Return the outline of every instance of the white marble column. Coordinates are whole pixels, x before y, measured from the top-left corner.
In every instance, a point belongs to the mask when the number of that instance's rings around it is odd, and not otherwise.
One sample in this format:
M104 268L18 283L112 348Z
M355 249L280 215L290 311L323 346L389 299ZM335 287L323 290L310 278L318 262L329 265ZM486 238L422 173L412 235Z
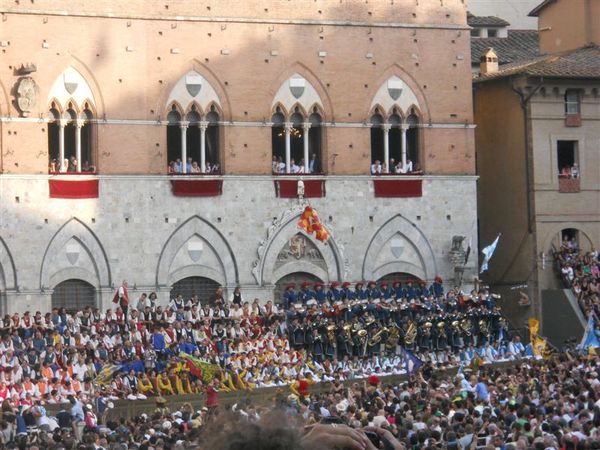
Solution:
M290 174L291 170L291 143L290 141L291 137L291 133L292 123L287 122L284 124L285 134L285 155L286 173Z
M404 172L406 172L407 156L407 143L406 134L409 127L407 124L403 124L402 126L401 124L401 154L402 168Z
M391 128L391 124L384 124L383 126L384 140L384 173L390 173L390 169L389 164L390 164L389 151L389 132Z
M59 130L59 167L58 165L59 172L66 172L68 167L64 167L65 151L65 127L68 122L65 118L58 120Z
M304 123L303 126L303 132L304 130L303 139L303 145L304 165L304 173L309 173L309 131L311 127L311 123Z
M183 174L187 173L187 130L190 123L186 121L182 121L184 122L180 122L181 138L181 148L182 170Z
M201 121L199 125L200 129L200 155L201 173L206 173L206 133L208 122Z
M76 154L77 166L76 171L81 173L82 169L82 164L81 157L82 159L81 138L81 134L82 128L86 122L82 119L76 119Z

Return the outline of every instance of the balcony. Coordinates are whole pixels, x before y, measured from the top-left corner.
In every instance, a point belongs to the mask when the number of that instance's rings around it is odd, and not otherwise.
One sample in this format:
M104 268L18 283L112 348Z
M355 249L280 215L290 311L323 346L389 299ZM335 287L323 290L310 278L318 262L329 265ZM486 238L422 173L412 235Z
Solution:
M577 193L581 191L580 183L580 178L559 177L559 193Z
M59 174L51 174L48 180L49 186L49 198L74 199L99 198L99 179L94 174L86 173L61 173Z
M298 183L299 179L295 179L275 179L274 182L276 196L280 198L298 198ZM304 184L304 198L321 198L326 196L325 184L325 180L321 178L309 178L303 177L302 180Z
M384 176L376 176L373 180L375 197L392 198L411 198L422 197L422 178L417 179L411 178L411 175L386 175Z
M171 186L173 195L179 197L208 197L221 196L223 191L223 180L219 177L212 175L184 174L186 175L170 175Z

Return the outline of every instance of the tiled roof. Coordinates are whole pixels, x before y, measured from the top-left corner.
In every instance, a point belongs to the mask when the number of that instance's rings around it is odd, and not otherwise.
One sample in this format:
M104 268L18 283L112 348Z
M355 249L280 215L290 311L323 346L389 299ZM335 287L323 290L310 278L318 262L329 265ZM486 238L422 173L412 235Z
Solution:
M493 16L476 16L468 12L467 19L468 25L472 27L486 26L499 27L505 27L510 25L508 22L500 18Z
M526 75L552 78L589 79L600 79L600 47L596 45L591 45L563 53L542 56L529 60L517 62L501 67L499 71L479 76L474 79L474 82L480 82L520 74Z
M540 11L550 4L555 2L557 0L544 0L529 13L528 16L533 17L538 17Z
M538 32L534 30L508 30L508 37L471 38L471 62L476 65L480 63L480 58L486 48L492 47L498 56L500 66L520 60L530 59L538 56L539 42Z

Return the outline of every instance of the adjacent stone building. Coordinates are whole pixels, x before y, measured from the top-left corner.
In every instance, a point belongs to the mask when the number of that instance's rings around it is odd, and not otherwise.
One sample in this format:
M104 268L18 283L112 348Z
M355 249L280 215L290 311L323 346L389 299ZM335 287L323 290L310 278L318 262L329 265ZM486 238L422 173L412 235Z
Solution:
M476 273L476 187L470 65L470 39L465 6L461 0L422 0L418 2L301 0L187 1L37 0L33 2L4 2L0 7L0 172L0 292L3 312L49 309L51 305L78 308L89 303L109 308L114 288L126 278L133 296L154 291L164 303L172 290L208 296L218 284L230 289L240 284L247 298L271 299L285 282L306 279L313 281L414 278L430 281L440 274L448 285L472 280ZM333 235L327 246L300 232L296 224L303 205L312 203ZM405 174L371 175L371 164L393 160ZM193 166L180 175L168 172L189 157ZM304 182L305 199L297 199L299 178ZM465 250L471 242L471 258L465 263ZM301 168L312 174L290 174Z
M519 290L528 294L533 303L533 312L528 309L514 314L525 321L530 315L543 316L542 299L546 290L560 288L553 261L553 252L565 237L577 239L582 249L587 250L600 246L600 38L600 3L581 0L546 0L531 13L539 18L540 56L499 67L491 49L482 63L481 76L474 79L474 106L476 121L477 169L480 177L478 193L480 245L488 245L500 231L503 235L485 279L503 291L507 298L517 298ZM548 335L557 323L546 323L544 330ZM578 30L574 36L570 31L573 27ZM562 30L563 35L557 35L555 30Z

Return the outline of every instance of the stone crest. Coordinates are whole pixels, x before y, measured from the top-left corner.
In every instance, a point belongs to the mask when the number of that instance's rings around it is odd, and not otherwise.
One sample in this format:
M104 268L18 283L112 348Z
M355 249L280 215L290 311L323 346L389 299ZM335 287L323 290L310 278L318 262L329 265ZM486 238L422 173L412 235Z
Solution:
M388 92L390 96L394 101L398 100L402 92L402 81L398 79L390 79L387 84Z
M395 237L391 239L390 244L390 249L392 253L395 258L400 258L404 251L404 244L403 239L402 239L398 237Z
M74 75L74 74L68 72L64 74L64 78L63 79L65 90L71 95L75 92L78 86L78 81Z
M202 77L198 74L187 74L185 80L187 92L193 97L196 97L200 91L202 86Z
M191 239L187 244L188 255L193 262L197 262L201 257L203 252L203 242L197 239Z
M28 117L31 111L36 107L37 103L39 89L33 78L29 76L20 78L16 89L17 97L17 105L21 113L22 117Z
M298 99L303 95L305 88L306 84L306 80L300 76L296 76L291 78L289 82L290 90L293 96L297 99Z
M79 257L80 251L80 247L77 243L73 242L66 245L66 253L67 259L71 265L75 265Z

